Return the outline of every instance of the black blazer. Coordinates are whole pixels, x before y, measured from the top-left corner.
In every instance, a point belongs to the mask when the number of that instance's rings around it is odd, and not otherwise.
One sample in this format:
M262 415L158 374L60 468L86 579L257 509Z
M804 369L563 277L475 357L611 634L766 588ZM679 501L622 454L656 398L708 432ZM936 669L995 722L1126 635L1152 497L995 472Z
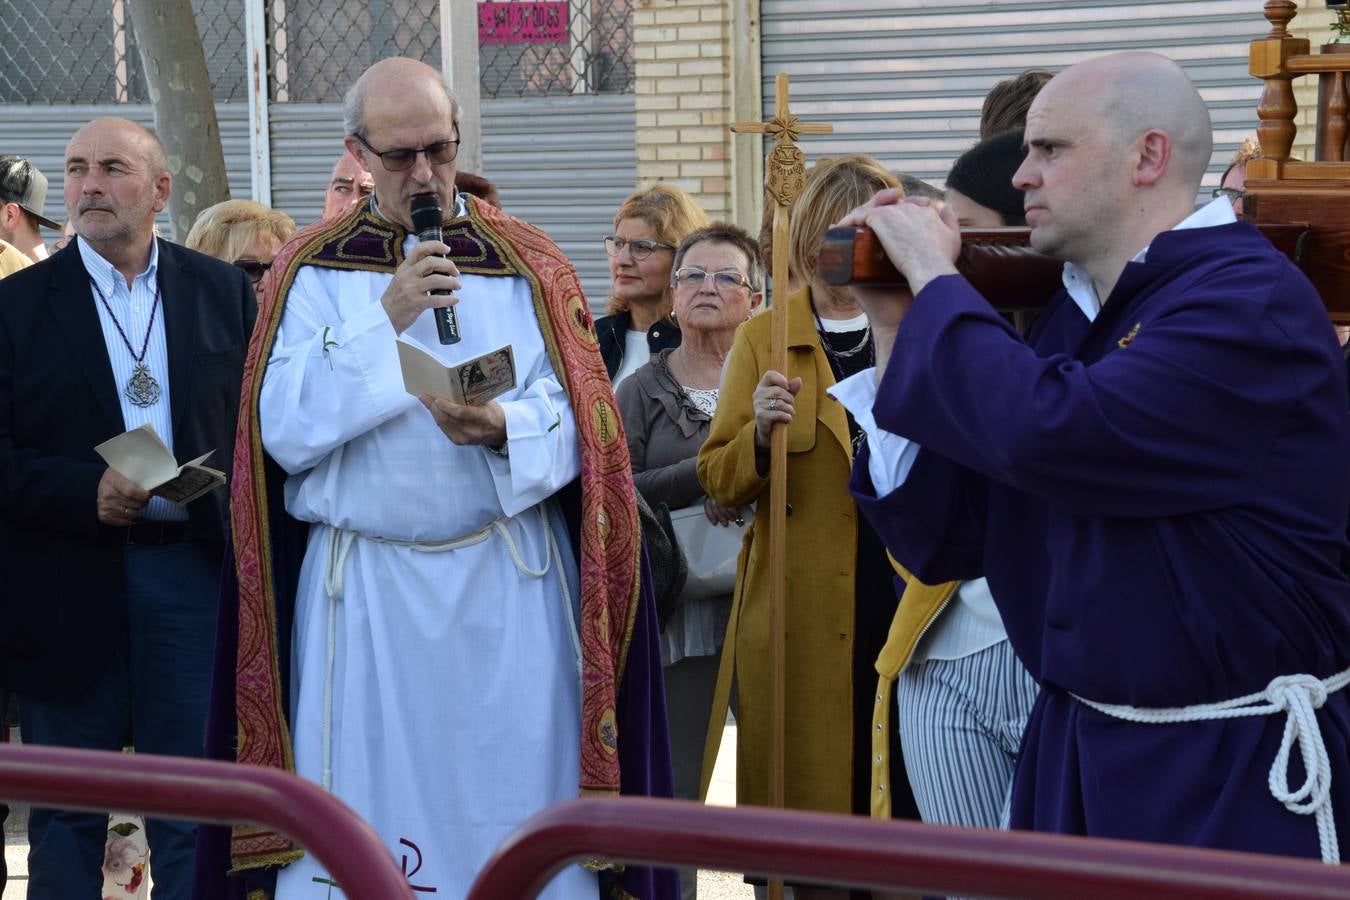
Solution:
M126 530L100 524L95 511L97 487L106 466L93 446L126 430L88 273L74 241L52 257L0 281L0 574L0 686L52 699L75 694L96 677L126 626L122 566ZM234 266L160 239L157 274L167 343L174 452L181 462L215 450L207 464L228 470L231 464L244 358L256 313L256 300L246 276ZM223 552L229 494L223 486L188 505L191 537Z

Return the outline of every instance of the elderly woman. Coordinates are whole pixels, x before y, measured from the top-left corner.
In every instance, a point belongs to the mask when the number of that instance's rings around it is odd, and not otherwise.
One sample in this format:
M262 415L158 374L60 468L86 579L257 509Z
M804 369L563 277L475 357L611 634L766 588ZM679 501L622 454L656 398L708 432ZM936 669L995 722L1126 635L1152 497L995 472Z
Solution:
M616 385L660 350L680 344L680 331L669 315L672 307L671 278L675 250L687 234L708 224L707 216L689 194L671 185L657 184L628 196L614 217L614 232L604 238L612 280L612 291L606 315L595 322L601 353L610 377Z
M790 808L868 814L875 659L897 606L893 569L877 536L858 512L848 490L851 463L862 432L825 391L839 380L872 364L873 346L866 317L848 290L830 287L816 277L816 258L823 231L850 209L898 181L870 157L850 156L818 164L810 173L794 211L789 239L790 263L802 288L775 301L788 304L788 376L769 369L769 316L757 317L740 329L730 357L710 435L698 457L698 479L712 499L728 508L749 505L768 495L768 437L774 422L787 423L788 465L786 704L785 799ZM769 717L768 516L758 516L747 539L718 685L719 702L735 678L738 703L738 803L765 804L768 797ZM895 815L918 818L902 774L892 806ZM798 900L818 893L799 889Z
M246 273L258 294L263 279L280 249L296 230L295 224L289 215L249 200L239 199L218 203L201 212L187 236L185 246L236 265Z
M678 347L663 349L616 387L616 395L629 446L636 487L649 504L680 508L700 505L713 527L734 528L742 513L707 499L696 475L696 458L717 409L722 370L737 330L762 300L763 273L752 237L735 226L719 223L689 233L674 254L673 311L684 335ZM729 595L693 598L675 607L663 629L661 646L676 797L696 800L720 649L724 638L731 602ZM695 870L681 871L684 897L695 897Z

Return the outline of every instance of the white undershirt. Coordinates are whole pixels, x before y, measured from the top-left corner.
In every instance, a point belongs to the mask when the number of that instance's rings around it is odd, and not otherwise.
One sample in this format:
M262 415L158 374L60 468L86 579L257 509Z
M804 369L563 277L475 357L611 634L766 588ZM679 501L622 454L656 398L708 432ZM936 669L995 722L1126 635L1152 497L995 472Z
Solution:
M627 330L625 334L625 344L623 360L619 369L615 374L613 381L615 388L625 378L649 361L651 355L648 342L647 331Z

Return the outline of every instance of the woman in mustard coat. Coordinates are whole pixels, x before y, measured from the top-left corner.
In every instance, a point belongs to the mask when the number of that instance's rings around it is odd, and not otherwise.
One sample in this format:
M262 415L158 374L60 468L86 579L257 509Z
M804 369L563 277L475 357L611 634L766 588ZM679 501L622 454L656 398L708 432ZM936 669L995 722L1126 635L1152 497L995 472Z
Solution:
M815 279L815 260L821 236L830 224L883 188L898 186L895 178L870 157L850 156L815 166L793 211L790 239L791 269L802 287L778 301L788 304L788 372L769 371L769 316L756 316L740 328L728 361L717 411L698 459L698 478L710 497L726 506L744 506L768 497L767 433L775 420L787 421L788 477L786 654L785 801L790 808L869 813L871 731L876 673L873 667L897 605L895 573L880 542L857 510L847 487L859 429L827 391L838 380L872 365L872 342L865 316L846 289L831 288ZM737 797L740 804L766 804L769 743L768 515L758 515L745 537L712 723L721 724L734 675L738 706ZM917 818L898 752L893 752L894 816ZM715 758L720 727L710 728L704 781Z

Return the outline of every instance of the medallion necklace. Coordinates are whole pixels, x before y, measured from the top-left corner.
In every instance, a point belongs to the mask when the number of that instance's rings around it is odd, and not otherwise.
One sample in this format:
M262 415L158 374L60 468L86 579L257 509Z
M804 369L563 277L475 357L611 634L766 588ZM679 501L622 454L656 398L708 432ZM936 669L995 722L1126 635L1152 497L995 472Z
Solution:
M158 284L154 285L152 307L148 327L138 355L98 284L91 279L91 283L98 297L114 324L128 351L136 362L134 369L125 386L124 393L127 399L137 407L146 408L157 402L161 395L161 386L150 371L145 359L160 299Z

